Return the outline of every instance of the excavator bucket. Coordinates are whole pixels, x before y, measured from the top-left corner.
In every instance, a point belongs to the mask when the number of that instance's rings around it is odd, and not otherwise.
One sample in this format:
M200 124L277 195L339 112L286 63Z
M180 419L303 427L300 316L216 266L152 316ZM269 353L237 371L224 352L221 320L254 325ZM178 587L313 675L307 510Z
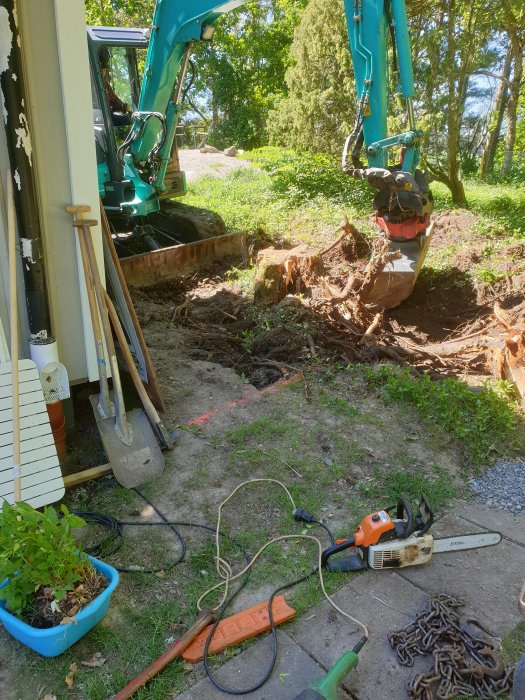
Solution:
M430 223L424 234L412 240L403 242L391 241L388 250L393 253L400 252L399 256L386 265L366 299L366 304L379 309L388 309L395 308L411 294L425 259L434 231L434 222Z

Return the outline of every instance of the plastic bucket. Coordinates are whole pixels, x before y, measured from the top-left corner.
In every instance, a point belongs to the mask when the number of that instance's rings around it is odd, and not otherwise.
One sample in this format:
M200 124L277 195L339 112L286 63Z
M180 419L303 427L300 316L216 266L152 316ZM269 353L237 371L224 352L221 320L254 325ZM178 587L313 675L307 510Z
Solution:
M45 629L34 628L8 612L5 608L5 602L0 599L0 621L11 635L28 647L42 655L48 657L58 656L74 644L104 618L108 611L112 594L119 582L119 574L115 568L90 556L89 559L97 571L106 577L108 585L98 596L75 616L74 622ZM0 589L7 586L7 579L0 585Z
M61 401L49 404L47 404L47 410L59 460L62 461L67 457L67 446L66 437L65 418Z

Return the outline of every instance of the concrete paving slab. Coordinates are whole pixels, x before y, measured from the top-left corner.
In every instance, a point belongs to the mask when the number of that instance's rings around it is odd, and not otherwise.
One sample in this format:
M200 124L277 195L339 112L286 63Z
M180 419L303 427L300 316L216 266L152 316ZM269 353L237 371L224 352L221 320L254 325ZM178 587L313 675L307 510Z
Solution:
M469 609L489 629L495 634L501 636L509 632L520 620L518 605L519 595L525 574L525 548L504 539L499 545L482 549L439 554L434 556L429 564L419 567L407 567L399 570L399 576L432 594L444 592L466 598L469 603ZM470 532L477 532L483 529L457 516L450 513L433 525L433 530L436 536L445 536Z
M335 594L334 599L341 608L360 619L370 628L370 639L360 653L359 667L347 677L344 686L358 700L376 700L381 697L390 700L406 700L406 683L414 674L427 669L430 660L418 659L418 665L411 669L399 666L395 655L388 642L387 636L390 631L404 627L426 603L427 597L425 593L403 579L396 572L370 571L354 579ZM326 601L298 620L291 623L287 630L295 640L324 666L332 666L342 654L353 647L361 635L354 625L338 614Z
M312 682L323 675L326 671L319 665L284 632L278 630L278 659L271 679L259 690L242 697L255 700L292 700L298 695ZM268 666L271 656L271 640L266 638L261 640L236 657L232 659L214 672L218 680L227 686L241 688L257 681ZM179 700L224 700L226 696L215 688L207 677L179 696ZM337 696L337 700L349 700L349 695L341 689Z
M497 508L492 508L485 505L473 502L457 502L454 510L458 513L460 517L471 523L475 523L480 526L490 530L496 530L502 533L505 537L525 546L525 514L521 515L514 515Z

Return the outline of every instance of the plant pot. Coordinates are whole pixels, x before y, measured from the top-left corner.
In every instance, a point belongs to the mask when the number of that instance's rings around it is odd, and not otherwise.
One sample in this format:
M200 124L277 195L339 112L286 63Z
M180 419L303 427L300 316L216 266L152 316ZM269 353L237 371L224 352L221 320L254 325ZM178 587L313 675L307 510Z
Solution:
M97 571L107 578L108 585L101 593L75 616L75 622L44 629L37 629L19 619L5 609L5 601L0 601L0 621L9 633L25 645L42 655L48 657L58 656L74 644L104 618L109 608L111 596L119 581L119 574L112 566L89 556L89 560ZM7 585L7 579L0 585L0 589Z

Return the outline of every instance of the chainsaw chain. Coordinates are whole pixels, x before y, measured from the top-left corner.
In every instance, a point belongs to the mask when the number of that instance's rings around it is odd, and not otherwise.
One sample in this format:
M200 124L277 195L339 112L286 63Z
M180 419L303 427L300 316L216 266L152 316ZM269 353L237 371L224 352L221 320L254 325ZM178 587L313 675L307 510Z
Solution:
M396 651L400 665L412 667L416 656L433 655L434 663L429 670L414 677L407 686L408 696L411 700L448 700L460 696L474 697L478 700L493 700L511 691L513 670L504 666L489 632L477 621L471 618L461 622L461 608L465 605L465 601L443 594L430 599L428 607L417 614L414 621L401 630L392 632L389 636L390 645ZM475 636L468 627L475 627L485 634L483 638Z

